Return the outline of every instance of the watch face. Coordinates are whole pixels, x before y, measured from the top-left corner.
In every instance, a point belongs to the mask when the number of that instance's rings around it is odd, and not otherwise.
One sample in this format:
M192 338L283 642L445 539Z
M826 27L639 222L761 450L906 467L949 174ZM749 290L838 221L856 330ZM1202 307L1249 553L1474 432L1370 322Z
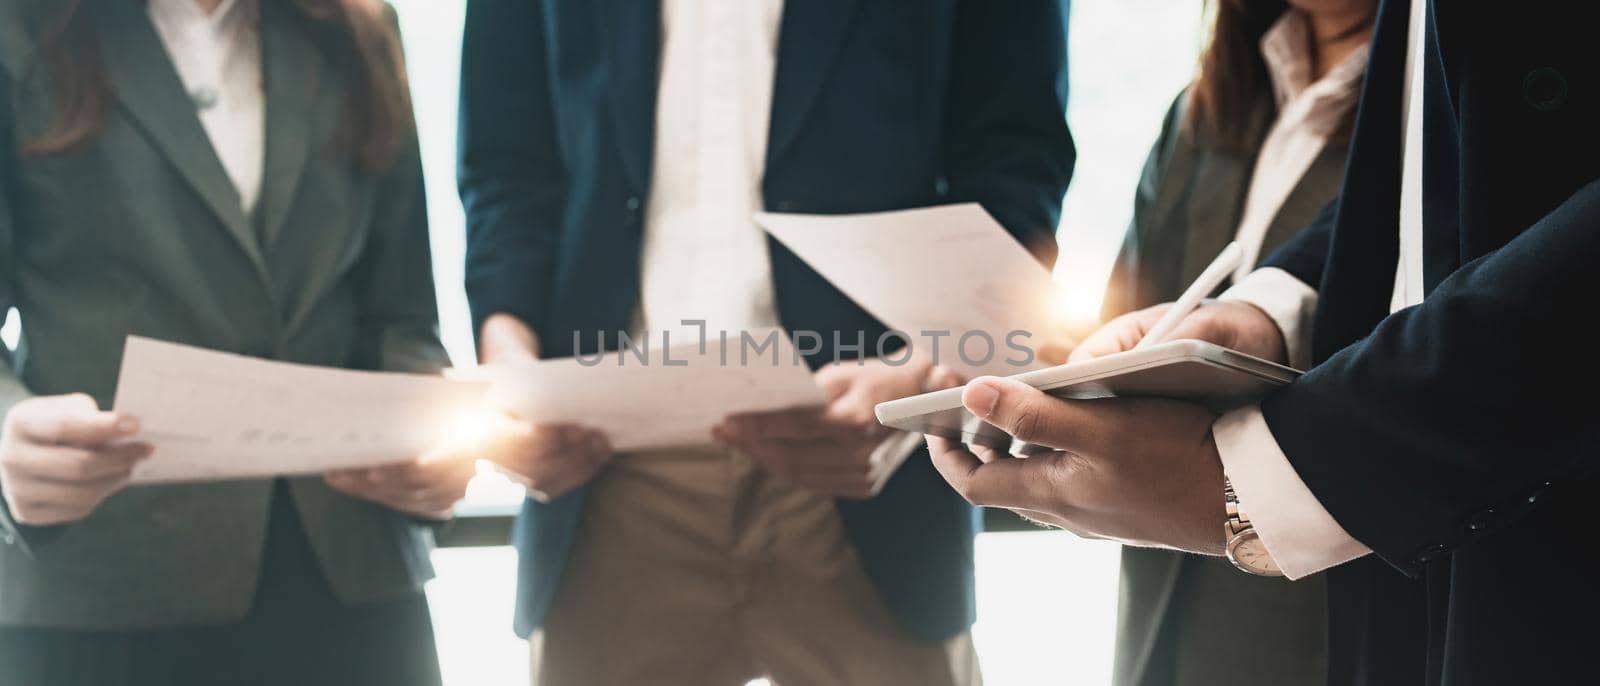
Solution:
M1240 534L1230 541L1227 551L1228 558L1234 565L1242 570L1256 575L1277 577L1283 575L1275 561L1268 553L1255 531L1251 530Z

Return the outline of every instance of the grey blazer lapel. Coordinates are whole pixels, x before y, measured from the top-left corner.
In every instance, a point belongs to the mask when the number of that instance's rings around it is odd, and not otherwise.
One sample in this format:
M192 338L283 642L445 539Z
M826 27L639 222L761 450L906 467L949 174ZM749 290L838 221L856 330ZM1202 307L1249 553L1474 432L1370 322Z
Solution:
M266 109L266 151L261 200L257 209L262 230L261 243L269 248L280 234L309 157L313 130L313 107L323 84L325 63L320 52L293 23L295 19L278 2L262 2L261 7L261 37Z
M1328 203L1338 196L1345 170L1347 141L1334 140L1327 143L1283 203L1264 237L1262 255L1263 260L1274 250L1296 235L1315 218Z
M214 213L251 262L264 284L269 282L268 272L252 225L243 209L242 201L215 152L186 91L142 3L126 1L97 2L107 82L126 111Z
M1183 288L1196 278L1226 245L1235 238L1244 210L1254 171L1255 157L1275 118L1275 110L1270 101L1263 100L1252 109L1249 119L1241 124L1249 132L1252 143L1247 154L1218 150L1202 150L1193 181L1193 195L1185 200L1195 220L1188 225L1185 252L1180 269L1181 277L1178 288Z

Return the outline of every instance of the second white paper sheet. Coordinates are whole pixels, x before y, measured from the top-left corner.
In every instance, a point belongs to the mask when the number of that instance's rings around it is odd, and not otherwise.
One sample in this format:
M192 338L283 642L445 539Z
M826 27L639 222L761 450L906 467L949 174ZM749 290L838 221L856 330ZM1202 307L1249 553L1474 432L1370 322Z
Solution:
M912 336L912 346L937 353L937 362L969 375L1011 375L1043 366L1036 358L1030 365L1020 363L1027 356L1015 348L1037 351L1058 335L1053 310L1061 296L1049 271L978 204L970 203L872 214L838 215L758 214L757 221L771 234L880 322Z
M599 356L557 359L517 365L490 365L466 373L468 377L492 380L491 402L518 417L532 422L580 424L604 432L618 452L709 444L711 429L729 414L768 411L822 405L826 399L790 340L780 328L745 332L707 332L703 347L696 338L682 343L673 338L666 347L659 336L650 339L645 349L616 351Z

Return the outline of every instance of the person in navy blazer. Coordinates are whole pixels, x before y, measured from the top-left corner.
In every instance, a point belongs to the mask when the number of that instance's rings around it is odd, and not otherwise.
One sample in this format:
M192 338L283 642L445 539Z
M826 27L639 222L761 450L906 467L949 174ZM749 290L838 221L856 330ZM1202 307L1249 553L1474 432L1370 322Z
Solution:
M1066 3L1058 0L995 3L988 0L792 0L782 9L761 200L768 211L825 214L868 212L977 201L1045 264L1053 262L1061 201L1074 167L1075 149L1066 124ZM462 70L459 181L468 221L466 282L474 325L486 359L506 339L488 335L498 321L507 321L541 358L598 352L597 332L627 331L640 299L641 246L650 195L664 9L655 0L477 0L469 5ZM907 634L922 641L942 641L966 632L974 619L973 542L979 521L975 511L942 482L920 449L874 499L838 499L837 513L883 605ZM545 497L526 501L513 534L520 558L515 627L523 637L541 628L560 591L590 488L586 485L610 453L599 437L550 429L526 451L521 471ZM785 328L821 332L824 349L809 358L814 366L836 359L832 333L874 340L887 329L781 245L768 241L776 309Z
M1254 473L1230 420L1188 403L1123 400L1081 403L1041 398L1008 382L969 384L967 404L988 406L990 421L1002 427L1025 405L1031 415L1023 439L1072 451L1074 475L1095 475L1035 490L1044 498L1015 497L1053 463L1030 457L1027 469L968 469L972 456L935 440L937 458L976 502L1025 508L1068 528L1109 538L1218 555L1227 543L1224 476L1238 486L1236 508L1250 517L1264 544L1253 564L1328 570L1329 684L1462 686L1593 683L1595 618L1600 609L1600 547L1594 544L1594 505L1600 494L1600 427L1592 394L1600 378L1592 336L1600 247L1600 86L1590 6L1548 0L1502 5L1420 0L1382 1L1341 197L1252 276L1303 289L1285 308L1251 296L1210 302L1188 316L1172 337L1206 339L1278 359L1309 358L1308 373L1232 418L1257 413L1272 442L1250 445L1261 464L1283 466L1279 497L1249 498L1243 477ZM1081 344L1080 352L1112 353L1159 309L1115 320ZM1275 516L1291 500L1322 510L1292 522ZM1235 653L1241 670L1249 669L1256 646L1245 640Z

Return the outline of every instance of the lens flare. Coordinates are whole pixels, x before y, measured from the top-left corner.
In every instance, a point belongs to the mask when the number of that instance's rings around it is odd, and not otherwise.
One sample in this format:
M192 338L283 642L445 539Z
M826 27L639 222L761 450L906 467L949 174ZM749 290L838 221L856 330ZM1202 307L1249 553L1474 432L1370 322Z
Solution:
M444 425L444 444L455 450L470 450L483 445L490 438L493 417L487 408L479 407L458 409Z

